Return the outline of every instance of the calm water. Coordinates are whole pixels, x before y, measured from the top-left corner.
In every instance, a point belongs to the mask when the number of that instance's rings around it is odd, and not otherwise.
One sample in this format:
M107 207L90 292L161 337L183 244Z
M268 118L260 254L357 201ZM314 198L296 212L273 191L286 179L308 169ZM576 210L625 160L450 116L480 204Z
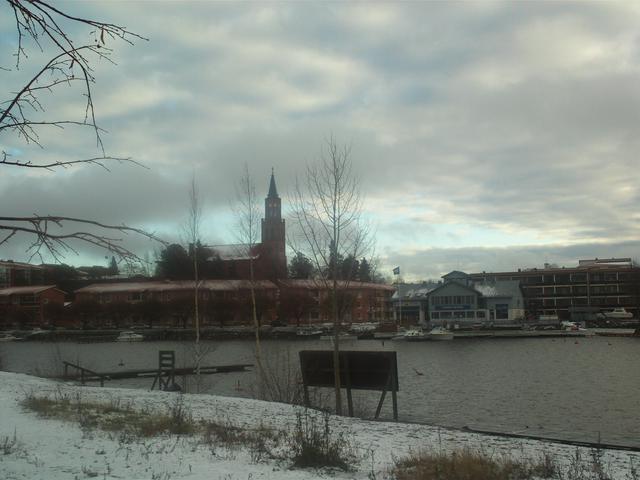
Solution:
M344 350L397 350L400 388L398 399L400 419L446 426L463 427L585 441L596 441L640 447L640 339L594 337L575 339L456 340L451 342L425 342L359 341L343 346ZM63 360L75 362L98 372L157 367L157 350L175 350L179 365L192 364L193 346L187 342L106 343L90 344L29 342L0 344L0 358L4 370L44 375L59 374ZM203 342L208 353L204 365L253 363L253 343L249 341ZM297 365L297 351L304 349L330 349L330 341L277 341L263 341L263 349L279 371L284 371L286 362ZM205 387L207 392L235 396L251 396L253 372L206 376ZM365 416L371 416L379 397L378 393L360 392L355 398L356 409ZM113 386L150 388L152 379L138 379L107 383ZM385 403L382 416L391 419L390 397Z

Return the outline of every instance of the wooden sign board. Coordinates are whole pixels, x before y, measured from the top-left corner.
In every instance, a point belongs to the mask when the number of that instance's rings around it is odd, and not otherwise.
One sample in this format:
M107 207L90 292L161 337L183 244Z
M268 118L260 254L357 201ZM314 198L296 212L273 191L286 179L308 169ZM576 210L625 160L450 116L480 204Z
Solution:
M397 369L396 352L354 351L339 351L341 385L345 388L349 387L353 389L399 391ZM333 351L299 351L301 370L304 384L308 386L323 387L334 387Z
M339 351L340 382L341 388L346 388L350 414L352 415L351 389L383 391L376 414L377 418L387 391L392 393L394 416L397 420L397 406L396 393L399 389L396 352L364 351ZM305 401L308 405L308 387L319 387L334 388L335 385L333 351L299 351L301 370L305 392Z

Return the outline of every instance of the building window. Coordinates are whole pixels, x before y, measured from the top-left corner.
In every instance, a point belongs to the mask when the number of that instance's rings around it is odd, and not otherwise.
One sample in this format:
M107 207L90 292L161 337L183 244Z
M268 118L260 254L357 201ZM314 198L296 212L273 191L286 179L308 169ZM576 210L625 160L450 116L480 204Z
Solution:
M129 296L130 301L139 301L143 300L143 293L141 292L131 292Z
M25 305L34 305L38 302L36 302L36 298L34 294L25 294L27 295L22 295L20 298L20 304Z
M508 311L509 304L497 304L495 305L496 319L502 319L504 320L509 318Z

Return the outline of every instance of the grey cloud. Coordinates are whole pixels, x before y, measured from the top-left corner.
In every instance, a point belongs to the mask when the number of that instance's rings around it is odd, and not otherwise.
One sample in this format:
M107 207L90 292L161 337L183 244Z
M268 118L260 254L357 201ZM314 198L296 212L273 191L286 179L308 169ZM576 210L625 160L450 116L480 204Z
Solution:
M381 213L377 221L381 238L393 238L394 244L381 246L395 251L405 238L426 238L429 221L462 223L497 229L538 229L542 238L564 230L572 242L638 237L640 226L635 214L639 193L624 189L638 184L636 126L638 122L638 17L622 4L512 3L478 4L445 3L368 5L364 4L247 4L139 2L62 4L87 16L104 17L151 38L132 47L118 44L113 56L119 65L98 65L95 98L100 122L109 132L104 141L110 153L136 158L151 168L151 172L117 168L110 176L94 168L35 181L31 177L0 182L1 196L19 200L16 210L26 211L41 206L119 221L176 226L180 221L188 178L196 172L210 212L228 212L242 163L250 164L260 194L271 167L275 167L280 191L284 198L304 165L318 157L323 140L333 132L340 141L353 144L353 159L365 193L378 204L411 205L409 217L386 222L392 212ZM568 70L548 55L549 47L523 39L540 36L548 25L558 47L591 42L612 48L607 54ZM77 158L95 149L91 137L43 133L47 150L25 149L25 155ZM71 107L66 95L51 99L51 110ZM2 145L16 146L12 139L0 138ZM469 253L470 265L479 264Z
M575 267L579 259L594 258L610 258L614 251L618 257L629 257L637 261L640 253L640 241L633 242L589 243L574 245L536 245L499 248L434 248L408 254L398 251L384 251L382 270L387 269L389 274L393 267L399 265L404 278L409 280L436 279L453 270L462 270L468 273L514 271L520 268L542 268L545 263L554 263L560 266Z

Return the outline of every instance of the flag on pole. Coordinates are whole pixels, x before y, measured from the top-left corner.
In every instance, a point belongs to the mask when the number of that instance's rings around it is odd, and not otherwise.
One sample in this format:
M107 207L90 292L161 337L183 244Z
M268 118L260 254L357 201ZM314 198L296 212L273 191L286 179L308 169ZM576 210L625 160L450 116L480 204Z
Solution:
M395 275L399 275L400 273L400 267L398 266L393 269L393 274Z

